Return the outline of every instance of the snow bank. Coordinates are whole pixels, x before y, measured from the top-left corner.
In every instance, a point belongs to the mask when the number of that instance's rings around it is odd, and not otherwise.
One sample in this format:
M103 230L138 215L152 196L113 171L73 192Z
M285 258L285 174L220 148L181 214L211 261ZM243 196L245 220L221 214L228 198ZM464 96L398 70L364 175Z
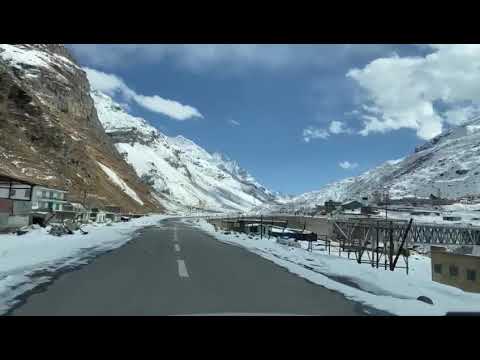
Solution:
M455 203L455 204L443 206L443 209L450 211L480 211L480 204L469 204Z
M141 205L144 205L143 201L139 198L135 191L128 186L113 170L97 161L98 164L107 175L113 183L120 187L125 193Z
M67 267L74 266L84 263L87 258L104 251L116 248L131 240L134 232L139 228L155 224L168 216L162 215L150 215L123 223L113 223L111 227L104 224L91 224L84 227L88 234L83 235L78 232L72 235L67 235L60 237L50 235L44 227L20 236L14 235L0 235L0 315L16 303L15 297L41 283L51 280L49 276L31 276L34 272L44 271L48 273Z
M257 237L250 238L247 234L231 234L227 235L222 232L215 232L214 227L204 220L185 219L184 221L200 228L221 241L243 247L271 261L308 280L332 290L342 293L349 299L396 315L442 315L450 311L480 311L480 294L468 293L453 287L431 281L431 266L429 257L417 255L411 256L409 261L410 271L408 276L403 268L392 272L388 270L372 268L370 264L360 264L334 254L330 255L326 254L322 246L317 246L313 252L306 252L306 243L302 241L302 248L294 248L278 244L273 237L269 239ZM434 305L427 304L416 300L420 296L426 296L433 300Z

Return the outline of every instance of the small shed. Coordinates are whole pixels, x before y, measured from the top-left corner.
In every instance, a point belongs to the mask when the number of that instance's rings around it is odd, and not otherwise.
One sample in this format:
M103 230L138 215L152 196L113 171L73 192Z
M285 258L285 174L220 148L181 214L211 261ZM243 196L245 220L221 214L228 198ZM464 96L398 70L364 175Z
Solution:
M458 216L443 216L443 220L448 221L461 221L462 219L462 217Z
M31 224L32 193L32 189L35 184L31 182L17 178L8 175L0 174L0 230L6 230L13 229Z
M338 209L337 208L337 207L341 207L342 204L340 202L336 202L331 200L329 200L324 203L326 213L330 213Z
M107 222L106 221L106 215L107 215L105 211L101 209L97 208L92 208L90 214L90 220L94 222L101 223Z
M272 225L263 224L263 225L260 223L253 223L249 224L245 224L244 228L244 232L248 234L250 233L255 234L264 234L268 234L272 226Z
M428 216L432 214L432 212L426 211L414 211L410 212L410 215L424 216Z
M373 206L362 206L361 209L361 214L364 215L371 215L379 213L371 207Z
M363 205L362 203L356 200L350 200L352 201L348 201L341 204L342 210L352 210L361 209Z
M108 212L106 212L106 216L105 214L106 219L111 220L113 222L120 222L122 217L120 213Z

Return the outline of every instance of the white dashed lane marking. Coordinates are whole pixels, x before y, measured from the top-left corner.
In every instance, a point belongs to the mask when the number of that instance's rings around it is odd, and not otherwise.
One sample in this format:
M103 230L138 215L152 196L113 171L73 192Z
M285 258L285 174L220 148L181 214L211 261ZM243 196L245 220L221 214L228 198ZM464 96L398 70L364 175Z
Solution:
M174 244L174 248L176 252L180 252L180 248L179 244Z
M187 277L188 279L189 275L184 260L177 260L178 266L178 270L180 278L181 277Z
M174 235L173 240L174 242L178 242L178 237L177 228L175 225L174 231Z

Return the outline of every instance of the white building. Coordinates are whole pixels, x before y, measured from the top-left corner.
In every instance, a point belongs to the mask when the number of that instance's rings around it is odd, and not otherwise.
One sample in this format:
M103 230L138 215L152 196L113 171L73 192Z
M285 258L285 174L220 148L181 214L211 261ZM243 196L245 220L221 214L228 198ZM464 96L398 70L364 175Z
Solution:
M97 208L93 208L89 214L90 218L91 221L99 223L103 223L106 222L107 217L105 216L107 215L106 212Z
M103 223L106 222L106 214L105 212L100 210L100 211L96 213L96 217L95 222L99 223Z
M65 195L66 191L62 190L49 188L40 186L35 186L33 190L32 199L32 210L43 211L63 211L63 207L67 202L65 199Z

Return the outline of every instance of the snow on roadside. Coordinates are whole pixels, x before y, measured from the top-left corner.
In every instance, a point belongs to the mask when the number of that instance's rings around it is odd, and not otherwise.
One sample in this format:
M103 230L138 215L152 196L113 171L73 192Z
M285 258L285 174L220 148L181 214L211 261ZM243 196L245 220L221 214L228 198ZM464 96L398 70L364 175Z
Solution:
M97 253L118 248L130 240L136 230L146 226L158 224L160 220L167 218L167 215L151 215L131 220L124 223L113 223L111 227L104 224L92 224L81 227L89 233L83 236L79 231L72 235L66 235L59 237L48 234L46 227L37 229L20 236L13 234L0 235L0 314L4 313L16 303L16 298L24 292L29 290L42 283L50 280L50 276L31 276L32 274L40 272L50 273L68 267L75 266L85 263L86 259Z
M455 204L447 205L446 205L442 207L444 210L451 211L480 211L480 204L471 204L453 203Z
M121 188L123 192L124 192L133 199L141 205L144 205L143 201L139 198L135 191L128 186L114 171L105 165L97 161L98 164L107 175L112 182Z
M303 248L294 248L276 243L274 237L261 239L257 236L252 238L245 234L225 234L220 231L216 232L213 226L203 219L184 219L185 222L197 227L223 242L243 247L271 261L308 280L332 290L340 292L349 299L396 315L443 315L450 311L480 311L480 294L469 293L456 288L431 281L431 267L429 258L419 255L412 255L409 262L410 268L409 276L402 268L392 272L388 270L371 268L370 264L359 264L354 261L335 255L324 254L319 248L313 252L308 252ZM434 305L426 304L416 299L420 296L426 296L433 300ZM356 287L340 282L342 278L350 283L354 283Z
M440 215L413 215L409 212L389 211L388 216L389 219L403 220L407 221L412 217L417 224L436 224L454 226L480 226L480 210L471 210L467 208L463 211L461 207L455 207L460 204L454 204L454 205L444 206L442 211L431 211L440 213ZM449 221L442 218L445 216L457 216L461 217L461 220L455 221Z

